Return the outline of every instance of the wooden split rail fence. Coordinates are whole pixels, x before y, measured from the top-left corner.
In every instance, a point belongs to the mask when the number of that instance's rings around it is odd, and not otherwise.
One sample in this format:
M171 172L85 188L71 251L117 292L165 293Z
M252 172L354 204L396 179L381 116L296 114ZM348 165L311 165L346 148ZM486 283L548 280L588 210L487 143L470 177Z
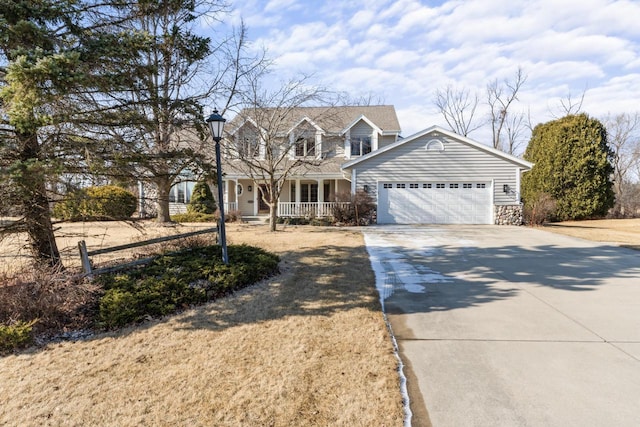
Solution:
M203 234L218 233L217 227L214 227L181 234L174 235L156 238L128 244L88 251L84 240L78 242L78 246L83 270L83 275L90 278L95 275L118 271L129 267L147 264L151 262L155 257L146 258L127 263L114 266L97 269L93 269L90 257L103 254L155 244L189 237Z

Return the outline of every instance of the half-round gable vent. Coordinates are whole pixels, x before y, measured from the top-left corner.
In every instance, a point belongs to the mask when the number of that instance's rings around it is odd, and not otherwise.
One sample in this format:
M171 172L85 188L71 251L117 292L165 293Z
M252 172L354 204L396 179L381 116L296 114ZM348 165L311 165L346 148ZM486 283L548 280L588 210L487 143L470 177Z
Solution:
M441 152L445 150L445 147L442 141L438 139L431 139L426 143L425 148L426 151L436 151Z

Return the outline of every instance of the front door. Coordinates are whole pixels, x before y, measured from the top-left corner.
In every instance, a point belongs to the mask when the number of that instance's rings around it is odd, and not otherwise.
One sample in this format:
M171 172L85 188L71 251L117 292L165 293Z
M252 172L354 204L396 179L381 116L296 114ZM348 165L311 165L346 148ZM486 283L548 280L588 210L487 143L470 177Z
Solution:
M264 201L263 197L268 197L267 194L267 185L265 184L260 184L259 187L260 190L257 195L258 199L258 213L269 213L269 208L268 204Z

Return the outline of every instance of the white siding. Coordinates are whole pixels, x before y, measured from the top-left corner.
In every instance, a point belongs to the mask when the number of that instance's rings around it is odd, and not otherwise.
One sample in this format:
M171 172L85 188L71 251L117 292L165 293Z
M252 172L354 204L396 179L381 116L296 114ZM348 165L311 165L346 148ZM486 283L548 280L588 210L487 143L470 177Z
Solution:
M364 161L354 166L357 171L358 183L358 189L362 189L364 185L368 186L370 194L376 197L377 182L382 181L408 182L412 181L475 182L494 182L493 194L494 204L511 204L518 203L514 194L504 194L502 185L507 184L511 189L516 189L516 174L519 166L492 153L486 152L455 139L428 134L420 138L406 143ZM444 151L435 150L433 143L431 151L425 149L427 142L439 138L443 143Z
M373 130L371 126L363 120L361 120L353 126L350 130L350 134L356 136L371 136L373 132Z

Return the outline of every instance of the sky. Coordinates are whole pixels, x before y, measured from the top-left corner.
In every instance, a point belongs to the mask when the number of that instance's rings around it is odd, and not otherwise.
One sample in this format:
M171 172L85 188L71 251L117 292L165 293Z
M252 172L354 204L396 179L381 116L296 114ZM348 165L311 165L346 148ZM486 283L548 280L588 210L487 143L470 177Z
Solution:
M447 87L464 88L479 94L478 118L487 118L486 87L489 82L512 80L519 67L527 77L512 111L526 113L533 125L564 116L561 101L579 102L584 93L581 111L595 117L640 111L640 0L451 0L447 1L387 0L244 0L230 0L234 8L232 23L244 19L254 48L264 47L274 63L272 74L284 81L301 73L310 74L318 85L349 93L354 98L372 95L378 103L395 105L404 137L434 125L448 127L433 103L435 91ZM490 143L488 127L468 135L483 143Z

